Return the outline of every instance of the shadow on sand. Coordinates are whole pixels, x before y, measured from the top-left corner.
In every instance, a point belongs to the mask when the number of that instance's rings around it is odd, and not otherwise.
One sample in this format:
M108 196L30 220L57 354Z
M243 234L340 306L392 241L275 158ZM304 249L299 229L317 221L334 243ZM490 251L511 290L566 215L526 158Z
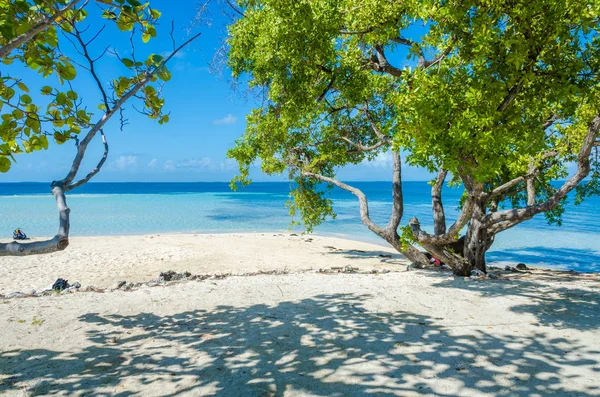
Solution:
M331 250L329 253L331 255L341 255L345 258L350 260L355 259L359 259L370 258L378 260L383 263L387 263L388 264L406 266L407 262L406 258L402 254L391 253L387 251L361 250L352 250L338 249L334 247L325 247Z
M597 356L598 352L563 338L553 338L541 331L526 337L481 332L459 335L450 328L435 324L441 319L403 312L384 314L366 311L361 305L369 296L336 294L319 296L294 302L283 302L274 306L258 305L243 308L224 306L209 311L197 310L162 316L150 313L123 316L91 314L81 316L78 320L91 326L87 336L92 345L77 351L63 352L45 350L7 351L0 353L0 370L7 377L0 384L0 392L13 391L25 382L36 380L35 386L28 391L34 395L57 394L112 395L116 396L143 395L121 387L126 377L129 385L137 382L138 389L154 386L159 394L171 396L183 394L200 395L211 392L221 396L274 396L310 394L320 396L462 395L531 396L570 396L599 395L600 386L584 386L584 393L574 393L566 388L563 367L570 367L569 377L577 378L577 368L598 368L599 362L585 357ZM597 322L598 303L564 294L559 297L539 297L525 282L518 287L503 292L532 296L532 308L522 307L515 310L535 311L542 321L545 310L573 310L573 317L587 317L590 323L595 309ZM451 281L439 283L441 287L454 288ZM109 388L109 393L99 392L97 388ZM542 381L535 374L545 374ZM565 319L564 326L574 325Z

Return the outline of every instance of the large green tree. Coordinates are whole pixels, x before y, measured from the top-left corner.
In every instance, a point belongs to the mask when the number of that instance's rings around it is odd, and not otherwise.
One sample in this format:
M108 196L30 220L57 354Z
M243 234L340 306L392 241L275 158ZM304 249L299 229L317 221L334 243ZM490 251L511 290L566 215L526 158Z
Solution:
M243 0L238 3L239 18L229 27L229 64L236 78L247 78L251 87L264 91L264 103L249 114L247 130L229 154L239 162L240 173L235 182L249 182L249 167L258 160L266 174L287 172L295 182L292 211L298 211L309 229L332 214L332 203L322 189L323 182L349 191L358 197L362 222L414 262L425 263L426 259L412 244L416 243L452 267L456 274L467 275L474 269L485 270L485 253L493 243L495 235L544 212L549 221L559 222L568 193L577 189L577 201L598 192L597 138L600 125L600 41L599 28L600 2L596 0L571 1L555 0L418 1L372 0ZM391 152L394 166L391 172L393 206L388 224L380 227L369 218L367 197L358 189L336 179L338 168L370 160L382 152ZM416 217L402 227L403 207L400 152L407 153L406 162L439 174L432 184L433 231L423 231ZM450 183L463 186L464 194L458 219L448 228L441 193L448 174L452 176ZM576 172L568 176L567 167L576 163Z
M0 59L3 65L0 71L0 172L8 172L17 156L37 150L47 149L51 143L63 144L70 141L75 143L75 155L71 167L65 177L51 185L59 213L59 229L55 237L46 241L0 244L0 255L25 255L49 253L65 249L69 242L69 209L66 203L65 193L86 183L100 171L108 156L108 144L103 129L113 116L121 117L121 128L126 121L123 117L122 105L133 98L143 103L140 112L162 124L168 120L168 114L163 113L164 100L160 94L162 85L172 77L165 64L179 51L199 35L194 36L177 48L174 44L170 56L152 54L143 60L135 57L135 45L140 39L144 44L156 35L156 23L161 14L147 3L143 4L137 0L0 0ZM126 74L110 78L110 84L103 83L109 78L99 71L99 63L110 48L110 42L99 46L105 26L89 22L88 12L96 12L123 32L125 40L131 43L131 53L125 58L113 52L127 70ZM79 176L80 167L89 145L97 136L104 147L104 152L96 167L83 176ZM76 88L78 74L90 75L98 90L98 100L82 98ZM16 74L23 73L28 69L38 72L45 79L25 79Z

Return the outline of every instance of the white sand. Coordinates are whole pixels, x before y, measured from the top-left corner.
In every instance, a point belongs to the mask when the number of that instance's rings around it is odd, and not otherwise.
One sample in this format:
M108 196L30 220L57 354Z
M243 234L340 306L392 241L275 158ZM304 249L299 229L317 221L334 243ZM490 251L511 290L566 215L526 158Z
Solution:
M190 281L168 286L146 287L130 292L84 293L36 298L0 300L0 394L19 396L27 395L204 396L407 396L420 395L465 396L600 396L600 283L598 277L539 271L509 280L468 280L437 271L405 271L399 264L381 263L381 247L336 239L316 237L309 244L304 237L246 235L237 237L219 235L211 236L177 236L74 239L57 266L44 256L26 262L19 273L18 260L2 261L1 270L37 286L58 275L79 280L84 284L112 285L115 279L140 280L156 277L156 271L169 270L212 273L276 268L301 269L351 264L360 267L387 267L402 271L385 274L323 274L307 272L293 274L231 277L221 280ZM322 247L326 245L375 251L355 254ZM4 280L2 290L15 288ZM164 255L164 262L152 255Z
M361 270L374 269L405 270L407 263L404 257L398 254L393 248L332 237L266 233L262 234L175 234L136 236L76 237L70 239L70 246L64 251L46 256L14 257L0 257L0 293L40 291L52 284L59 277L74 282L79 281L84 287L91 285L102 288L111 287L119 281L144 282L156 278L160 272L171 270L178 272L188 271L193 274L233 273L238 274L259 271L281 270L286 269L291 271L348 266L357 267ZM392 255L392 258L382 258L377 255Z

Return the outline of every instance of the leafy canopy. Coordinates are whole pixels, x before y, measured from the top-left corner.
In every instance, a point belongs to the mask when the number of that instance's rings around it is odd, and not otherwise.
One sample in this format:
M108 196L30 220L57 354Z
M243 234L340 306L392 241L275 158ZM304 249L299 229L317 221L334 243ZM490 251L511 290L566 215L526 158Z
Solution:
M267 174L287 172L298 182L294 195L309 228L331 213L331 206L315 182L306 182L302 174L313 173L334 177L337 168L371 159L383 151L403 149L409 153L407 162L434 171L442 168L485 184L489 190L526 173L532 161L543 171L536 179L538 197L547 196L555 190L549 182L565 175L567 164L575 159L588 124L600 108L599 68L600 64L600 0L567 1L557 0L416 1L374 0L244 0L240 2L244 15L229 27L229 64L236 78L248 77L250 86L263 92L263 104L250 113L246 132L229 154L239 162L240 174L234 182L249 182L249 166L257 160ZM507 205L523 203L523 183L501 198ZM597 170L595 179L579 189L582 195L597 192Z

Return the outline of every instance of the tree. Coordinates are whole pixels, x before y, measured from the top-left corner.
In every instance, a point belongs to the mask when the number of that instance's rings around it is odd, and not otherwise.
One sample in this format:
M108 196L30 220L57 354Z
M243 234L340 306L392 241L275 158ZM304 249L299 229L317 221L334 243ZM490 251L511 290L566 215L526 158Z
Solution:
M559 223L568 194L576 189L576 202L599 192L598 133L600 125L600 89L598 72L600 64L600 3L596 0L578 2L503 0L457 2L368 0L358 3L348 0L246 0L239 2L240 18L229 26L229 64L236 79L247 77L251 87L263 90L263 104L250 113L246 133L229 153L240 164L240 174L233 182L249 183L249 166L259 160L263 171L269 174L287 172L295 184L291 213L298 212L309 230L334 212L322 184L345 189L359 198L362 223L416 263L425 264L427 259L412 244L416 243L452 267L456 275L469 275L472 269L486 271L485 252L492 246L495 235L544 212L549 221ZM360 190L336 179L336 171L341 167L370 160L386 150L393 154L392 187L393 206L387 226L378 226L369 218L367 198ZM433 232L423 231L417 218L400 227L403 211L400 152L407 153L406 162L438 174L432 183ZM458 219L447 228L441 191L448 175L452 176L450 184L463 186L464 192ZM568 178L567 167L574 162L578 170Z
M2 116L0 127L0 172L8 172L17 155L47 148L51 140L61 145L70 140L76 143L76 153L69 171L63 179L51 183L52 193L56 200L59 217L59 228L55 238L37 242L0 244L0 256L41 254L64 250L69 244L69 209L66 203L65 193L86 183L100 171L108 156L108 144L103 129L108 121L117 114L121 119L121 129L125 122L122 105L133 98L143 102L142 113L162 124L170 117L163 113L164 100L161 96L162 85L172 77L166 65L171 58L200 34L193 36L180 46L175 46L174 39L172 52L167 57L152 53L146 60L137 60L135 54L135 42L140 38L145 43L156 36L155 25L161 13L136 0L98 0L94 2L75 0L17 0L0 3L2 14L0 21L0 52L2 63L8 65L13 63L36 71L45 78L56 77L56 83L40 86L37 104L29 94L31 84L18 77L4 71L0 72L0 109ZM114 22L120 31L128 32L131 45L130 59L113 52L129 73L112 79L110 87L106 87L98 69L98 61L111 49L108 45L95 54L94 45L106 26L90 33L90 25L83 26L89 11L100 10L102 17ZM100 100L97 106L99 114L90 111L72 84L81 70L90 74L98 88ZM101 136L104 152L96 167L83 177L76 179L88 146L96 136ZM67 46L73 47L71 53L64 51Z

